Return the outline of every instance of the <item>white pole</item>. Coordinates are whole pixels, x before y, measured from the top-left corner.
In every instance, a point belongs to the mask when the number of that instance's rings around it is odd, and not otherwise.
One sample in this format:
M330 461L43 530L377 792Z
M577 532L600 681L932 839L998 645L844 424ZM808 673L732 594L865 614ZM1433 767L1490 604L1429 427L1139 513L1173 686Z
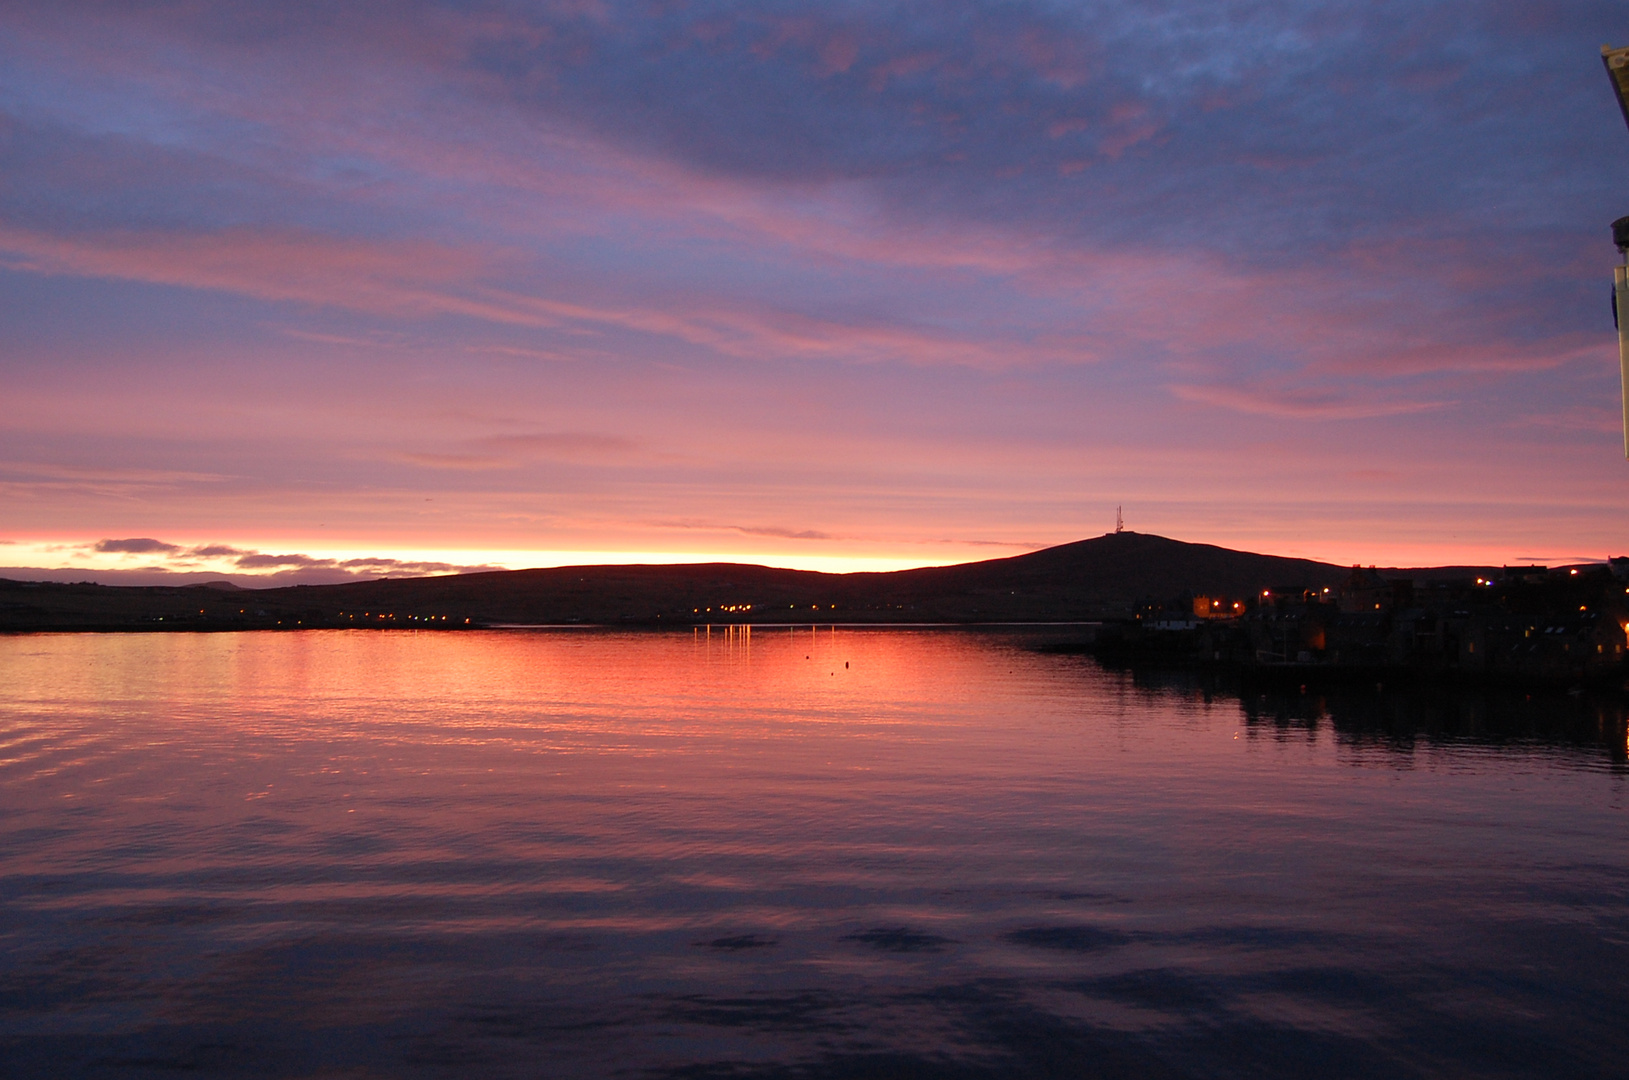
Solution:
M1625 448L1625 457L1629 460L1629 266L1615 267L1615 294L1620 350L1620 381L1622 396Z

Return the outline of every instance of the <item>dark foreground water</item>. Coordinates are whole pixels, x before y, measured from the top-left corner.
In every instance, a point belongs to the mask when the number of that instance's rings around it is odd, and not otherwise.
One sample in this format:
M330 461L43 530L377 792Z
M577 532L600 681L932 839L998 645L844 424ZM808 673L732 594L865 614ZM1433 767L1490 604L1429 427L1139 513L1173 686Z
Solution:
M1584 1077L1629 1075L1629 786L1622 707L1584 696L1345 694L1238 697L1104 671L1085 659L1032 652L1019 634L806 628L674 635L585 632L41 636L0 638L0 1071L8 1076L545 1077Z

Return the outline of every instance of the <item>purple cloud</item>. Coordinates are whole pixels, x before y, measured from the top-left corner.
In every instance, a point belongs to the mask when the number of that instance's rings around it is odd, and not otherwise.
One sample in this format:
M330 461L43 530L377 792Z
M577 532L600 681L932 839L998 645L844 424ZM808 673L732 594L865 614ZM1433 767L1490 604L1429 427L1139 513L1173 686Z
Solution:
M151 538L131 538L127 539L108 539L97 542L94 546L95 551L103 553L131 553L135 554L174 553L182 550L180 546Z
M251 554L245 550L226 545L215 544L195 547L188 551L189 555L203 558L216 557L241 556Z
M338 564L332 559L315 558L301 554L264 554L258 553L244 555L235 560L235 565L244 569L263 569L287 567L298 568L332 567Z

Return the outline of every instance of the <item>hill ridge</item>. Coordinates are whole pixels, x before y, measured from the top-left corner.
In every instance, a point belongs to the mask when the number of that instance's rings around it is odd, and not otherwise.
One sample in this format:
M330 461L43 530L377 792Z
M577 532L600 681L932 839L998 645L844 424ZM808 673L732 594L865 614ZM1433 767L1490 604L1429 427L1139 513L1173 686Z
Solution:
M383 625L473 626L506 623L687 624L707 621L858 622L925 621L961 623L1004 621L1065 621L1121 617L1142 600L1165 600L1185 592L1242 597L1264 588L1334 586L1344 579L1348 568L1310 560L1247 552L1144 533L1120 532L987 561L895 571L836 574L741 563L586 565L230 591L188 587L0 584L0 629L141 629Z

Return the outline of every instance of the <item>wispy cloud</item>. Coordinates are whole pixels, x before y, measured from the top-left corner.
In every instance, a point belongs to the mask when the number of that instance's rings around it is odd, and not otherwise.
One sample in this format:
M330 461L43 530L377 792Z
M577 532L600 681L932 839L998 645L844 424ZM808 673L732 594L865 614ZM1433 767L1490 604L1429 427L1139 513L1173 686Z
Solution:
M1604 404L1580 405L1552 412L1535 413L1519 417L1512 421L1512 426L1609 435L1621 433L1623 421L1619 411Z
M417 576L475 572L502 569L492 564L464 564L433 560L404 559L388 556L321 557L299 552L268 552L224 544L183 545L149 537L105 539L89 544L56 546L56 558L78 564L85 573L94 573L97 565L121 574L137 570L147 575L213 573L268 583L287 581L332 582L387 576ZM118 556L117 562L97 561L93 556Z
M1020 359L1074 360L1082 354L1069 341L1055 342L1045 335L1028 344L971 337L944 327L865 317L838 318L737 298L687 296L641 302L636 298L607 301L529 295L492 282L513 272L508 254L420 242L364 240L287 230L233 229L210 232L105 232L92 236L60 236L0 226L0 265L32 273L117 279L231 293L266 301L291 302L415 320L454 316L531 329L615 329L674 339L739 358L771 356L854 361L902 360L927 366L947 363L1001 367Z
M466 471L481 471L514 467L518 463L515 458L472 454L452 453L404 452L390 455L393 460L430 469Z
M113 465L84 466L54 462L0 460L0 476L24 477L103 486L123 486L142 487L221 483L235 478L227 474L199 471L124 467Z
M569 458L625 456L640 449L636 441L615 435L579 432L542 432L536 433L491 436L476 440L478 445L519 455Z
M615 435L587 432L532 432L477 437L465 440L446 450L417 450L394 453L392 459L431 469L462 471L479 471L512 468L534 460L587 463L611 463L658 456L634 440Z
M747 525L688 520L665 520L653 523L659 528L732 533L781 539L824 541L838 540L843 538L824 531L812 529L799 529L770 525Z
M1431 411L1447 407L1454 403L1445 401L1416 401L1392 399L1361 399L1342 391L1296 390L1280 391L1238 386L1175 384L1169 389L1180 399L1193 403L1213 406L1247 414L1302 420L1353 420Z
M108 539L97 542L93 547L94 551L102 553L121 553L144 554L158 553L173 554L183 550L180 546L163 542L152 538L131 538L127 539Z
M346 559L316 557L295 553L274 554L254 552L241 555L234 560L235 568L246 571L293 571L320 570L339 571L351 576L372 577L395 575L433 575L487 571L501 568L487 564L465 565L436 561L401 560L388 557L361 557Z
M201 558L217 558L252 554L248 551L227 545L212 544L192 548L187 551L189 555Z

